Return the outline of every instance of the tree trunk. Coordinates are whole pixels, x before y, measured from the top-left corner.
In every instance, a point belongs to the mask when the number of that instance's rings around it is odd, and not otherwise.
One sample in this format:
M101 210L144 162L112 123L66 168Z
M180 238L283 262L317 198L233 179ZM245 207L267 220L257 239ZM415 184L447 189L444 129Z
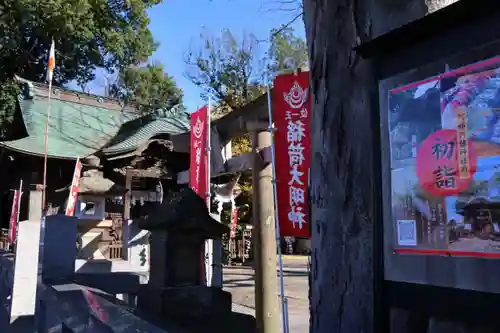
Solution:
M456 1L452 0L304 0L304 18L310 58L311 90L313 95L311 189L311 202L312 264L310 280L311 333L374 333L373 246L373 227L382 228L381 221L374 221L376 207L372 192L376 178L382 176L372 172L373 155L380 152L379 147L374 147L371 115L377 91L377 86L370 62L359 58L351 49L357 45ZM391 314L392 332L425 333L470 332L479 331L416 314L394 309Z

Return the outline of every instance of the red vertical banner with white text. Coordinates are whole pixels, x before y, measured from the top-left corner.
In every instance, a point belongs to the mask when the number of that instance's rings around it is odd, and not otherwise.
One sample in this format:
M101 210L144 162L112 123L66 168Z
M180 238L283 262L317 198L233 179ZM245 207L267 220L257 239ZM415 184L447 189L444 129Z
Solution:
M232 210L231 218L230 237L232 239L233 239L237 236L236 235L238 220L238 208L234 207Z
M192 113L191 112L190 127L190 173L189 177L190 181L190 185L194 192L204 199L206 198L208 190L208 158L207 151L208 139L207 135L208 123L208 108L205 106ZM205 250L203 249L200 253L200 280L204 282L205 276Z
M208 174L207 155L208 151L207 148L208 142L207 138L208 120L208 108L205 106L195 112L191 113L190 128L191 128L190 143L190 185L194 192L195 192L201 197L205 199L209 189L207 188L208 184L207 180Z
M77 159L75 166L75 168L69 195L66 210L65 215L70 216L74 216L77 200L79 190L80 180L83 165L82 164L80 160L81 159Z
M300 73L280 75L275 79L272 94L272 102L273 118L276 129L275 136L276 189L278 200L277 206L281 236L290 236L306 238L310 238L309 225L310 220L309 213L308 193L310 158L310 122L311 100L309 93L309 72L298 72Z
M15 190L14 193L9 224L8 242L12 243L15 241L17 232L17 228L19 212L21 197L21 191L19 190Z

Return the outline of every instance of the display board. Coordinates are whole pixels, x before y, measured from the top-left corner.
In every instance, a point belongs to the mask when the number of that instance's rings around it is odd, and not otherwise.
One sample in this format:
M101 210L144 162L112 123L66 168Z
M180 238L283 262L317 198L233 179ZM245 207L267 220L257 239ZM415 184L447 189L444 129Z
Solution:
M433 255L472 256L500 258L500 57L495 57L440 74L418 82L398 86L388 91L386 111L390 161L391 211L393 230L393 248L396 253L407 253Z

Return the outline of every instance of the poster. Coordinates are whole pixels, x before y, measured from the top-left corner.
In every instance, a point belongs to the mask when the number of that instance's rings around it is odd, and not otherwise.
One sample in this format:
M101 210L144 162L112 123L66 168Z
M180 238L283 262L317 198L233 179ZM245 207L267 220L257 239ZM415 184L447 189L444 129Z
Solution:
M500 59L492 59L401 87L389 91L388 110L392 203L392 219L396 252L435 255L500 257Z
M275 79L272 98L273 102L273 117L276 129L275 136L276 171L276 188L278 200L277 205L281 236L289 236L309 238L309 217L308 194L310 158L310 122L311 100L309 96L309 72L299 72L301 73L280 75Z
M192 188L200 197L205 198L207 197L208 187L208 139L207 134L208 126L208 108L205 106L191 114L190 155L190 185Z

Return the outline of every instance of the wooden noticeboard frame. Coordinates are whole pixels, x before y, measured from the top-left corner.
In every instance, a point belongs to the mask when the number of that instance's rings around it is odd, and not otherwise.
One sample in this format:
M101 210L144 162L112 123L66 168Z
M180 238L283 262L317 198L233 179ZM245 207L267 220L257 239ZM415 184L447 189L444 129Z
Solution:
M500 56L500 9L496 0L479 0L475 1L460 1L437 12L373 40L355 49L359 55L374 62L379 82L379 94L373 115L374 140L382 149L374 166L376 174L381 175L374 187L376 192L374 197L379 198L377 219L384 228L375 228L374 251L375 289L385 306L402 308L418 312L447 317L466 322L500 323L496 310L500 300L500 260L495 255L471 256L467 253L457 253L456 257L449 251L435 251L415 253L407 248L395 249L394 243L390 177L390 155L387 137L388 129L388 91L402 85L432 77L445 71L448 66L454 69L483 60Z

